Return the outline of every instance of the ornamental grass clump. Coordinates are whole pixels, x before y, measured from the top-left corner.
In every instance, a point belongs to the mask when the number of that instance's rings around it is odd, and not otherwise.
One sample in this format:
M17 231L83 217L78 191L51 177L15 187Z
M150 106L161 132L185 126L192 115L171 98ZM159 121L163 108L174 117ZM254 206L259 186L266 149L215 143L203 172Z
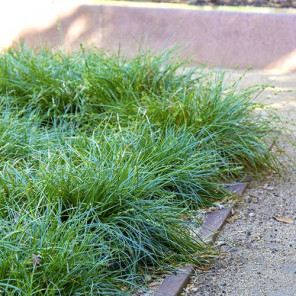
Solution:
M263 107L253 101L264 87L256 87L240 90L237 83L229 86L224 83L224 73L217 73L204 68L185 68L187 62L179 62L172 50L155 55L145 51L132 58L106 54L91 47L69 54L42 49L35 51L23 46L17 49L11 49L0 55L0 230L0 291L4 295L125 295L143 283L147 277L183 264L206 265L216 253L202 242L187 221L194 219L195 211L227 196L223 186L244 175L278 167L277 159L268 148L265 141L272 128L272 117L266 119L259 115Z

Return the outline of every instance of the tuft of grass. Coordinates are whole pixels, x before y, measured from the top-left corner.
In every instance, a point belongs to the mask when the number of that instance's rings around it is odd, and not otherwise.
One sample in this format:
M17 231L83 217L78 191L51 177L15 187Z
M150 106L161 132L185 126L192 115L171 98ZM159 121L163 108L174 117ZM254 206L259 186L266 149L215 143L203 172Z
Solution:
M130 58L104 53L93 48L83 48L78 52L69 54L43 49L36 51L23 46L0 55L0 217L0 291L4 295L128 295L133 288L145 284L146 275L173 268L180 264L208 264L215 252L204 244L186 223L186 216L194 217L194 211L226 196L223 186L246 174L258 174L263 170L279 168L277 159L268 148L266 139L273 126L273 117L262 117L259 112L265 107L253 101L266 86L240 89L237 82L232 85L225 85L225 74L214 72L204 68L189 68L186 61L179 61L173 50L156 55L146 52Z

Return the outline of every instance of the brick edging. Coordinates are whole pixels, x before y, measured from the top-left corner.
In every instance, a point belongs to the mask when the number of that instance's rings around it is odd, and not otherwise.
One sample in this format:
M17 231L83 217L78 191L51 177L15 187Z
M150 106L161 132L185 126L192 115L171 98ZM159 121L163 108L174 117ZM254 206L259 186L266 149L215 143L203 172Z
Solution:
M188 283L192 274L193 274L194 270L192 266L189 265L177 271L176 274L167 276L163 281L156 292L155 291L154 296L179 296ZM232 208L228 207L213 212L208 214L201 227L200 235L202 239L208 243L213 243L218 233L222 228L226 222L226 220L230 217L232 212ZM227 190L238 195L242 195L247 187L248 183L239 183L227 187Z

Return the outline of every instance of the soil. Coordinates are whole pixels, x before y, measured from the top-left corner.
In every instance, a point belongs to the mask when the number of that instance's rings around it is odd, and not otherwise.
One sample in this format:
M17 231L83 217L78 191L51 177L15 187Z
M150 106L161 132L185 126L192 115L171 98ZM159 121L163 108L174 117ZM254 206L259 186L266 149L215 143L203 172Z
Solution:
M285 168L281 176L273 174L262 177L261 181L254 181L234 209L234 214L224 228L217 240L216 246L221 252L220 257L209 271L194 276L182 296L191 296L195 295L212 296L226 295L231 296L292 296L296 295L296 194L296 181L295 148L292 143L295 142L296 128L292 126L293 131L290 137L291 143L286 140L280 140L277 146L273 148L279 154ZM296 74L284 75L274 75L258 71L253 71L247 77L247 83L251 85L255 83L269 83L273 80L279 90L293 89L290 93L282 93L276 97L269 91L270 96L269 105L276 107L282 119L292 121L296 116L296 89L295 84Z
M170 3L178 3L194 5L198 6L202 6L207 5L215 7L216 6L250 6L259 7L282 8L296 8L296 0L140 0L143 1L155 2ZM139 0L133 0L136 1L141 1Z

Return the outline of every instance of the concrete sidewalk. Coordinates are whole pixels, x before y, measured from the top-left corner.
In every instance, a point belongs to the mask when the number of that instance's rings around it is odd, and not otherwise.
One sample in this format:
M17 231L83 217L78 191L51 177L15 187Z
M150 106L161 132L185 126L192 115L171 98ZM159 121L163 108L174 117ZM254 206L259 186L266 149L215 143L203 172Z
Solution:
M183 6L157 5L120 2L97 2L101 5L74 5L78 0L61 1L43 0L45 1L32 0L24 1L13 0L0 4L0 49L5 48L19 41L24 41L31 46L45 45L51 48L62 48L68 50L80 48L80 43L85 45L92 44L99 48L115 51L120 47L121 52L129 55L138 52L139 48L157 51L179 45L182 58L192 57L195 64L200 63L228 68L232 68L237 65L244 70L250 66L259 69L276 69L282 72L288 73L296 70L296 9L285 10L236 8L231 10L223 8L207 9L189 6Z

